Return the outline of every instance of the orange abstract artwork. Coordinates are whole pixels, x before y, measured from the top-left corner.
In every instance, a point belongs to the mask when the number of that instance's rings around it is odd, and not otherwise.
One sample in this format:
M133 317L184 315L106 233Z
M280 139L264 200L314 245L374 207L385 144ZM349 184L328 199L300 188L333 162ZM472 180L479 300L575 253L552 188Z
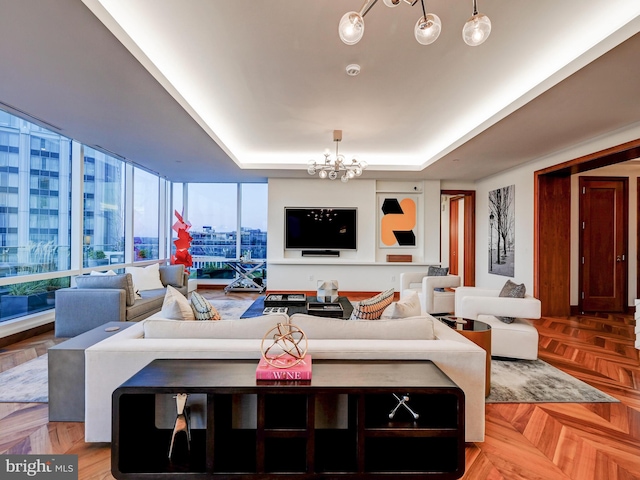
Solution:
M385 198L381 207L383 215L381 219L380 230L381 241L384 246L412 247L416 246L416 239L414 230L417 221L416 208L416 201L412 198L404 198L400 200L396 198Z

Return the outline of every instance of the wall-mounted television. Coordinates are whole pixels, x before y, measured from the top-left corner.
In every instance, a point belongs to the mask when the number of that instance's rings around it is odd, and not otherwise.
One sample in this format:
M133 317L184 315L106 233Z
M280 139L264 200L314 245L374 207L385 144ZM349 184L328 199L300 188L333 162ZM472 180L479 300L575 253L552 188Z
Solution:
M313 208L285 207L285 249L294 249L357 250L357 208Z

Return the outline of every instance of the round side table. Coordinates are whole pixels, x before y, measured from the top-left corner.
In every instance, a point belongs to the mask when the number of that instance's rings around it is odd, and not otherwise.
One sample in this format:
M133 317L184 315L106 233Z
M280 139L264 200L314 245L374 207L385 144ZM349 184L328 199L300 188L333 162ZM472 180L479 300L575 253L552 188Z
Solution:
M486 369L485 396L490 395L491 383L491 326L481 321L452 316L439 318L447 325L486 351Z

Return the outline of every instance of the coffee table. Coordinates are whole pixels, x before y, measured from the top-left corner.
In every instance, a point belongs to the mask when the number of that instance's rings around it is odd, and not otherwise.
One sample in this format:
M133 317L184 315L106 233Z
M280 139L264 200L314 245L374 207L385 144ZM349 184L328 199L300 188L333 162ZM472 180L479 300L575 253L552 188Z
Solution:
M239 318L249 318L261 316L265 307L264 302L266 296L259 296L254 302ZM338 303L342 306L343 310L342 319L349 319L353 311L353 306L347 297L342 296L338 298ZM302 313L306 314L308 313L306 305L296 305L288 306L287 315L291 316L296 313ZM318 302L317 297L311 296L312 297L307 296L306 302Z
M113 394L112 473L118 479L234 478L270 480L279 479L358 478L456 479L463 475L465 464L464 424L465 400L463 391L431 361L313 360L311 382L257 382L254 376L258 360L156 359L119 387ZM194 405L193 411L204 417L203 428L190 428L190 441L185 433L176 437L171 459L168 455L174 429L158 426L156 422L156 395L179 395L206 395L206 406ZM343 426L315 428L322 411L315 406L328 397L346 397L346 421ZM233 407L239 395L255 395L256 401L245 404L242 414ZM254 426L235 424L236 416L254 416ZM407 402L410 408L406 408L398 402ZM335 409L327 413L335 417Z

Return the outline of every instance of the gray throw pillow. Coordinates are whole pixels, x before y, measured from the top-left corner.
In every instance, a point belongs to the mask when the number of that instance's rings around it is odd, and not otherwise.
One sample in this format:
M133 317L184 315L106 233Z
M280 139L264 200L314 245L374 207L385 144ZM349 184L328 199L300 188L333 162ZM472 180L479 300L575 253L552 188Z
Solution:
M526 292L526 288L524 284L517 284L511 281L512 280L507 280L501 291L499 295L501 297L520 298L524 298ZM497 316L498 319L505 323L510 324L514 322L515 317L505 317Z
M159 272L160 280L164 286L171 285L175 287L183 287L183 281L185 268L184 265L176 264L172 265L164 265L159 268Z
M501 291L499 295L500 297L525 298L526 288L524 284L517 284L511 281L512 280L507 280Z
M449 267L445 267L429 266L428 269L427 276L444 276L448 275L449 269Z
M105 288L110 289L123 289L126 293L126 305L131 307L135 302L135 293L131 274L110 275L81 275L75 278L77 289L101 289Z
M447 276L449 271L449 267L446 267L428 266L427 276ZM445 291L444 288L435 288L434 291L443 292Z

